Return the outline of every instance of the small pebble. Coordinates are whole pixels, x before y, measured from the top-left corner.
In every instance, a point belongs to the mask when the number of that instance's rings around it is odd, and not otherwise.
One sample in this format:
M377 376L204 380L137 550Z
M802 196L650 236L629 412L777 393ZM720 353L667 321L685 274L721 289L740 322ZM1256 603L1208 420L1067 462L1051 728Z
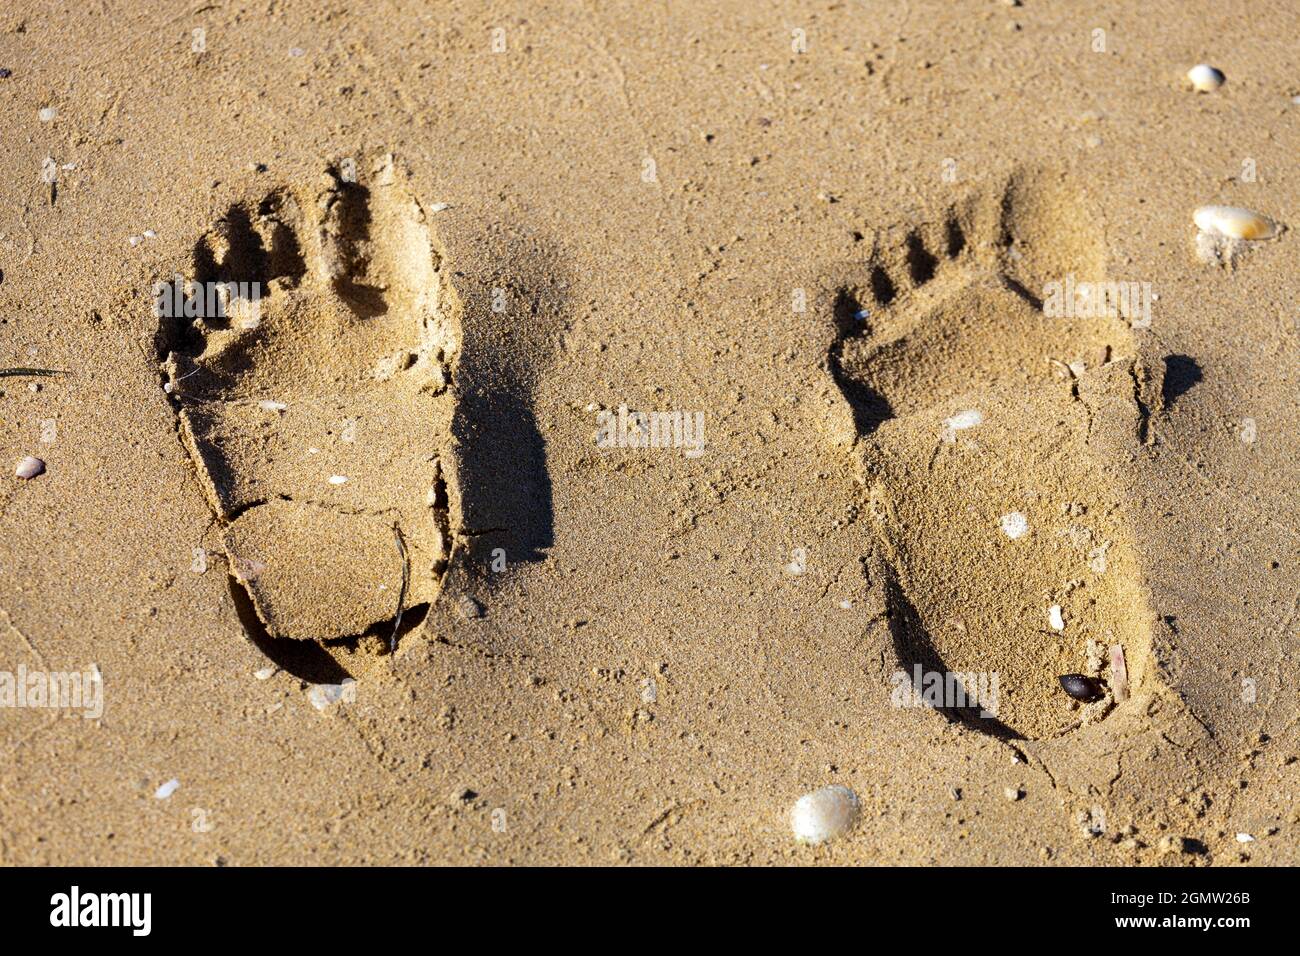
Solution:
M278 668L271 666L266 666L255 671L253 676L260 681L264 681L270 679L277 672Z
M476 599L468 595L463 595L457 603L458 610L465 619L476 619L484 616L484 608Z
M1008 538L1013 540L1021 538L1028 532L1029 526L1026 516L1019 512L1012 512L1001 516L1000 523L1001 528Z
M1243 844L1245 843L1254 842L1255 838L1249 833L1240 832L1236 834L1236 841Z
M45 462L41 459L30 456L26 456L19 461L15 468L15 475L20 478L27 479L32 479L44 473L45 469Z
M179 779L173 778L157 788L154 795L156 799L162 800L168 798L180 787Z
M1221 71L1211 65L1202 63L1191 68L1187 73L1187 79L1195 90L1199 92L1211 92L1218 89L1225 81L1226 77Z
M1059 676L1058 680L1065 691L1071 698L1086 702L1091 702L1099 699L1103 696L1097 684L1093 679L1081 674L1067 674Z
M344 484L349 480L348 477L341 475L333 475L328 478L328 483L332 485L337 486Z
M1055 604L1049 608L1049 623L1053 630L1060 632L1064 630L1065 626L1061 605Z
M12 70L7 68L0 68L0 79L6 79L12 76Z
M287 405L281 402L270 400L262 400L258 402L260 410L271 412L282 412L287 409ZM333 479L330 480L333 484Z
M804 795L795 803L790 813L790 823L796 841L803 844L815 846L842 835L852 828L858 817L860 808L858 799L852 790L842 785L831 785Z
M1008 787L1004 789L1004 796L1008 801L1015 802L1019 800L1024 796L1024 792L1022 788L1018 786L1014 787Z
M58 116L57 109L53 107L45 107L38 111L38 116L41 122L51 122Z

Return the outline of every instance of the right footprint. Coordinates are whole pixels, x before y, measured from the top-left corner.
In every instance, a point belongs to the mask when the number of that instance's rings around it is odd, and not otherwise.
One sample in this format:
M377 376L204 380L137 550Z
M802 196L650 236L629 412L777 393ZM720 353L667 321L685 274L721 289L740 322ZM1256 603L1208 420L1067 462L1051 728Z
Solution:
M1112 476L1116 456L1134 452L1145 439L1147 382L1125 316L1068 317L1051 308L1053 284L1104 282L1104 240L1083 199L1062 176L1020 173L994 194L985 194L896 235L855 281L840 288L835 306L838 335L828 364L851 412L854 441L872 504L897 664L920 691L928 674L953 675L968 695L985 691L985 712L945 696L939 708L949 717L1003 738L1050 738L1102 717L1147 680L1151 622L1129 531ZM1082 702L1066 694L1059 677L1081 673L1096 700Z

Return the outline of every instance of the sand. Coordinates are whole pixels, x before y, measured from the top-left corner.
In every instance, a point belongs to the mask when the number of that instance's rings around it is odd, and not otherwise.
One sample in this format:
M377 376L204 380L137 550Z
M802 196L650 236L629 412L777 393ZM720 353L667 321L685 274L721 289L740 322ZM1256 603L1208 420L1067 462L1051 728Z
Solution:
M1245 3L876 3L564 4L548 9L305 1L217 5L103 0L80 11L22 0L0 9L0 367L65 371L0 379L0 673L81 673L103 709L0 706L0 863L243 865L301 863L1273 865L1300 859L1298 636L1300 628L1300 328L1297 269L1300 13ZM1247 206L1288 228L1203 262L1191 214L1204 204ZM852 789L859 807L848 830L817 846L796 843L788 814L799 796L834 784ZM174 280L259 285L224 317L158 316L153 288ZM928 673L956 674L981 700L928 706L910 689ZM1124 289L1123 308L1092 314L1064 289ZM1205 61L1227 76L1217 91L1194 93L1183 74ZM1097 696L1074 701L1058 679L1073 673ZM43 475L13 475L26 455L45 461Z

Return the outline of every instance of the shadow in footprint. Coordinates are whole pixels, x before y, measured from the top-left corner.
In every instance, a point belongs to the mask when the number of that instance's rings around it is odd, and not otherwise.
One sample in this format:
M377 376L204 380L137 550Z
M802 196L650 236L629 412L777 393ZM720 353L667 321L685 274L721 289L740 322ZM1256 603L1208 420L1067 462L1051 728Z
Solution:
M831 374L852 411L855 427L859 435L869 435L885 421L894 417L894 411L885 397L856 378L845 373L841 359L844 342L862 334L867 327L868 312L850 289L841 289L836 298L833 309L834 322L839 335L830 353ZM894 294L892 284L882 270L875 270L872 274L873 293L879 301L886 303L892 299Z
M1166 409L1171 409L1176 401L1180 397L1202 380L1203 376L1199 363L1188 355L1176 354L1165 357L1165 371L1162 388L1162 403Z
M913 676L919 666L922 675L942 675L945 687L951 686L950 676L954 677L966 700L976 700L978 687L970 687L945 665L917 611L891 572L884 576L889 628L897 660L913 683L913 690L919 697L923 692L923 687ZM1022 740L1023 736L993 716L984 716L980 705L935 706L946 719L1002 740Z
M255 610L247 591L233 576L228 576L227 582L237 615L249 639L274 664L293 676L313 684L336 684L351 676L319 643L308 640L278 640L270 636Z
M551 246L540 239L514 234L494 256L502 269L479 289L463 289L463 343L456 375L458 402L452 429L459 451L459 481L462 492L462 531L475 551L503 548L508 562L542 560L553 541L553 506L545 443L533 411L535 387L548 366L567 307L567 284ZM466 281L463 275L456 276L458 286Z

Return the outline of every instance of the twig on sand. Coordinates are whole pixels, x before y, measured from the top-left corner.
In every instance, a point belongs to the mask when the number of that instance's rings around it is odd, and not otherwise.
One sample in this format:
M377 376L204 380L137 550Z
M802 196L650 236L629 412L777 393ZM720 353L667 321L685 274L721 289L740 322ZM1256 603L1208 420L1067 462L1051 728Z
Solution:
M65 370L44 369L23 367L8 368L0 369L0 377L25 376L51 376L68 374Z
M403 536L398 525L394 524L393 528L397 547L403 563L401 584L398 599L397 611L390 640L390 653L395 653L397 639L405 606L405 601L409 578L410 563Z

